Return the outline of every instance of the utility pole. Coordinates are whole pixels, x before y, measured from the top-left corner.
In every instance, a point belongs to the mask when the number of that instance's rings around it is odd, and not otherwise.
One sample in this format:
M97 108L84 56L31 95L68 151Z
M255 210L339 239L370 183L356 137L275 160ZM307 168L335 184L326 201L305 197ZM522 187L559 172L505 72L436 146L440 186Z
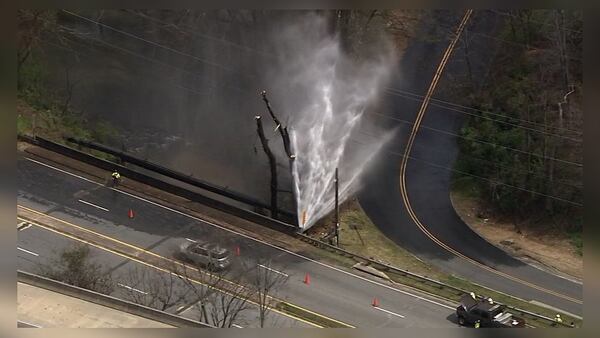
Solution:
M335 177L334 181L335 185L335 230L336 246L340 247L339 246L339 205L338 192L339 192L338 185L339 187L338 181L339 183L338 176L338 169L336 166L335 173Z

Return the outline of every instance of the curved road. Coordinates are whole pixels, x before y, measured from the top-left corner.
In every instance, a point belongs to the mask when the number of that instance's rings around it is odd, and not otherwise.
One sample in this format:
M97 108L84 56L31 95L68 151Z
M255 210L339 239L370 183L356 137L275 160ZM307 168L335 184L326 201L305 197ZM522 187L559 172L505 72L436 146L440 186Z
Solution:
M486 241L468 227L456 214L449 197L452 172L445 168L452 168L458 151L455 137L429 129L431 127L455 134L461 127L464 117L448 109L430 104L419 114L423 99L416 100L391 95L387 115L417 123L421 116L420 127L412 131L412 124L399 124L395 121L385 122L398 129L395 137L378 156L366 177L364 187L359 196L360 203L373 222L390 238L403 247L446 271L494 289L533 302L540 302L580 316L583 311L582 285L551 274L517 260ZM415 41L407 50L400 66L402 78L394 84L395 88L425 94L450 42L442 41ZM492 17L475 13L466 26L467 32L472 38L472 31L494 30L497 24ZM471 54L471 62L478 60L474 74L484 74L485 63L494 49L484 47L485 42L479 41L480 52ZM464 65L455 56L461 48L458 42L445 71L449 73L464 71ZM450 24L437 22L422 33L432 35L431 31ZM457 28L464 12L451 19L438 18L437 20L451 20ZM401 162L410 144L405 169ZM477 41L471 40L471 45L476 45Z

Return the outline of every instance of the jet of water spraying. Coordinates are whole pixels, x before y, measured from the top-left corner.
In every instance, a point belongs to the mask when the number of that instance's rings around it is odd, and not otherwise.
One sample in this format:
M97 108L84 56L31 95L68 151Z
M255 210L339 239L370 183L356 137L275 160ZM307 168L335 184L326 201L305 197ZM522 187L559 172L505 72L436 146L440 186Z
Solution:
M295 80L310 83L310 88L307 92L308 103L295 114L290 135L293 150L296 156L292 166L292 173L294 181L294 191L297 203L298 224L305 231L334 208L334 187L333 182L336 168L340 168L339 202L345 201L358 186L360 175L365 167L389 137L385 134L378 140L360 149L348 145L359 130L366 110L376 99L391 72L390 59L385 57L368 63L360 64L343 55L338 40L332 39L321 44L309 55L304 56L305 67L302 68L302 74L297 76Z

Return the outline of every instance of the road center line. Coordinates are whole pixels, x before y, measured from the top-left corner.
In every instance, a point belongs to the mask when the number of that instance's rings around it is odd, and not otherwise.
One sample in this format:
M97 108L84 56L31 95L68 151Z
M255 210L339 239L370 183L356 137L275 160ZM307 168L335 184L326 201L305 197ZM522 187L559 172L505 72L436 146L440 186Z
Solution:
M271 271L278 274L282 275L286 277L289 277L289 275L285 273L279 271L266 266L262 264L258 264L258 266L270 271Z
M378 307L373 307L374 309L379 310L381 311L389 314L392 315L402 318L405 318L405 316L401 315L391 311Z
M24 252L35 256L39 256L40 255L36 253L19 247L17 247L17 249Z
M453 310L456 308L421 296L413 293L398 289L382 283L357 275L336 267L327 264L307 257L286 249L250 236L219 225L178 210L169 207L161 204L122 190L109 187L106 187L109 189L156 206L187 217L212 226L248 239L257 242L311 262L338 272L393 291L433 304L449 309ZM27 160L66 174L99 186L105 186L102 184L84 177L33 159L27 157L23 157Z
M95 204L79 199L78 202L89 205L96 208L103 210L107 212L109 212L109 209L105 208Z
M118 286L134 291L142 294L147 295L148 293L138 289L131 287L127 285L125 285L121 283L117 283Z

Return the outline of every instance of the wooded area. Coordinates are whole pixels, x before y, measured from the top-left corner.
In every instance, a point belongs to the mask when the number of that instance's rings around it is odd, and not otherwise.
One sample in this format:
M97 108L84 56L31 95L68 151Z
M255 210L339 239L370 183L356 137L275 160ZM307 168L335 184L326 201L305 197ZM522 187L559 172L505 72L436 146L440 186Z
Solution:
M470 80L466 77L460 94L462 103L470 108L468 119L460 133L460 155L456 167L455 186L474 190L490 210L503 216L511 218L518 232L522 222L532 226L549 223L562 230L577 232L582 231L583 193L583 113L582 109L583 83L582 65L583 27L582 12L569 10L512 10L497 13L505 17L504 25L493 38L496 51L483 82ZM468 50L465 50L466 65L469 60Z

